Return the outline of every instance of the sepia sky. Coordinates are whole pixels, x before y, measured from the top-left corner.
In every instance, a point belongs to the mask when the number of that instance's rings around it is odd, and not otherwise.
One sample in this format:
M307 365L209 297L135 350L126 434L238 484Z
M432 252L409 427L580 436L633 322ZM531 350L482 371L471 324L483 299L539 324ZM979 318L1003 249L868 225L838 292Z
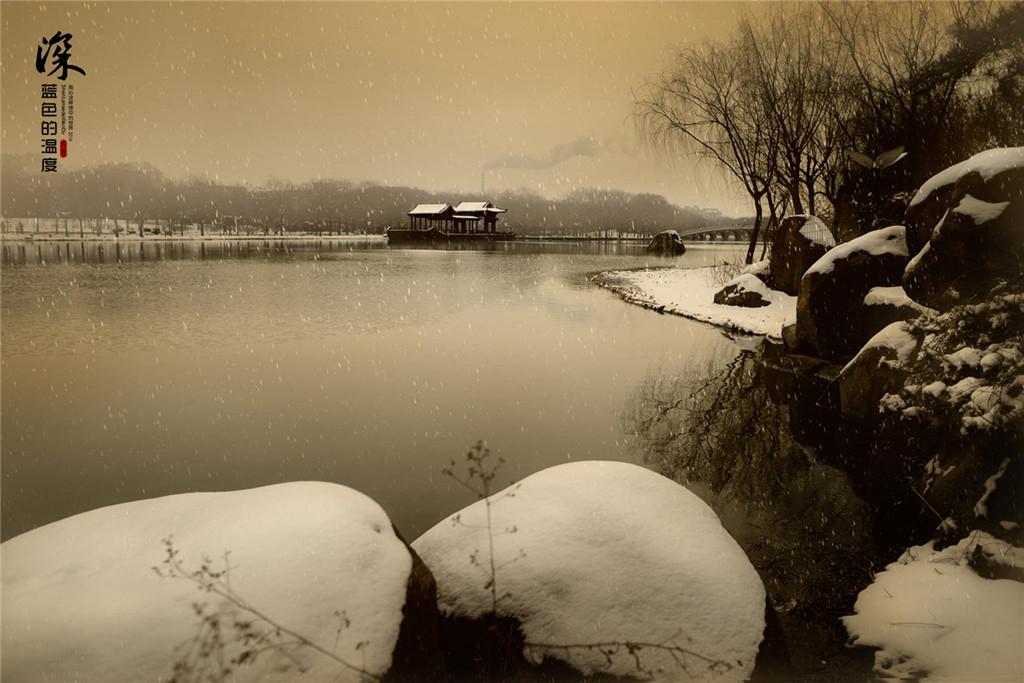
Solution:
M74 135L63 168L122 161L150 162L170 177L207 174L223 182L260 184L272 177L299 182L318 177L376 181L450 192L453 200L480 195L482 172L489 190L525 187L551 197L561 197L575 187L601 187L662 194L675 203L716 207L730 215L751 210L710 168L694 173L687 162L672 164L637 151L631 114L634 89L663 68L675 48L726 35L749 5L724 2L616 3L572 3L140 2L61 3L4 2L2 9L2 152L40 154L40 84L47 79L34 68L37 45L58 30L72 34L70 60L87 74L70 73L65 83L74 86Z

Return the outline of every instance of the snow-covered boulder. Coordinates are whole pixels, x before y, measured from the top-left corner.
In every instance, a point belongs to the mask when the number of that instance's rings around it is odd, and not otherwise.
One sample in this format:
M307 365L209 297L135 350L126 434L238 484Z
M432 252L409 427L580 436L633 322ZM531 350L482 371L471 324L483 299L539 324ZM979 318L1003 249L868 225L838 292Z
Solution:
M834 359L850 358L877 330L867 328L864 313L864 300L871 288L898 285L908 260L904 226L893 226L873 231L833 248L811 266L802 277L797 303L797 336L799 343L825 358Z
M938 173L923 184L911 200L906 210L907 243L911 256L915 256L930 239L935 228L946 213L968 194L986 203L998 203L1015 197L1019 199L1024 192L1024 147L1012 148L996 148L979 153Z
M915 356L921 346L922 338L915 335L905 322L897 321L884 328L870 339L843 369L839 377L841 410L844 414L858 418L873 418L877 420L880 412L879 402L887 394L895 392L902 388L907 373L902 367Z
M881 330L893 322L910 320L926 313L935 311L912 300L906 293L900 285L891 287L874 287L868 292L863 301L864 306L863 311L866 328L870 330Z
M677 231L673 230L668 230L659 233L652 238L646 248L648 252L664 255L680 255L685 253L685 246Z
M783 219L772 241L770 265L770 281L774 288L796 296L799 291L801 278L808 268L824 255L830 249L836 245L835 239L828 227L816 216L802 215L789 215Z
M765 283L754 274L746 273L733 279L714 295L714 303L718 304L751 308L770 306L772 299L772 295Z
M980 555L989 563L1007 564L1019 570L1024 564L1024 551L976 530L958 543L938 552L931 543L908 549L897 561L875 576L874 582L860 593L854 607L856 614L842 618L854 645L878 648L875 658L875 670L886 677L968 681L1018 681L1024 679L1024 620L1024 583L1006 579L993 580L980 577L971 565Z
M932 307L946 310L957 304L978 302L986 299L994 288L1008 280L1020 283L1024 278L1024 148L990 150L946 170L925 183L908 209L908 215L916 220L917 239L925 241L908 266L903 278L903 286L912 299ZM940 208L943 212L933 221Z
M537 473L484 501L479 501L433 527L412 544L437 579L439 606L444 614L478 619L490 615L496 601L496 615L518 619L524 639L524 655L529 661L559 660L587 675L646 676L646 672L673 680L745 680L751 673L765 626L765 592L757 572L710 508L686 488L645 468L625 463L584 461L564 464ZM490 571L492 542L494 574Z
M237 680L294 681L304 671L303 681L362 681L364 672L378 677L391 669L400 637L414 559L381 507L366 496L339 484L296 482L234 492L182 494L116 505L80 514L10 539L2 544L2 677L4 681L70 681L105 683L169 680L176 672L200 674L210 665L236 670Z

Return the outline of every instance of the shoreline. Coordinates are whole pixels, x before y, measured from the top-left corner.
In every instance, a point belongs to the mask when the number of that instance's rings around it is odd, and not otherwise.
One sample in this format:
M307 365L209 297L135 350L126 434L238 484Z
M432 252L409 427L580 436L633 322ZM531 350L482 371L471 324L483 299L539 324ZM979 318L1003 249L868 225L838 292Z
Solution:
M151 242L201 242L234 241L280 241L303 242L344 241L371 241L387 242L386 235L339 234L324 236L306 234L266 235L173 235L147 235L141 238L138 234L114 236L109 234L76 236L50 233L44 234L0 235L0 242L7 243L58 242L101 242L105 243L126 242L138 243Z
M796 321L796 297L773 290L770 305L759 308L747 308L713 303L714 295L733 277L718 266L681 269L669 266L662 268L647 268L602 272L590 277L591 282L616 294L626 302L664 314L673 314L714 325L729 331L745 334L781 338L782 328Z

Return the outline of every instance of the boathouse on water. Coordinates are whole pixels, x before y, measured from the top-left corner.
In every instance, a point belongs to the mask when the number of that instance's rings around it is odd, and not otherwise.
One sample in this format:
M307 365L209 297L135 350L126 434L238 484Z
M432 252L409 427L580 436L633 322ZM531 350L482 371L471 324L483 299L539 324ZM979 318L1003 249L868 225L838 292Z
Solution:
M482 202L462 202L454 207L449 204L420 204L409 212L411 230L426 230L433 228L445 233L464 234L495 234L499 214L506 213L506 209L497 208L489 201Z

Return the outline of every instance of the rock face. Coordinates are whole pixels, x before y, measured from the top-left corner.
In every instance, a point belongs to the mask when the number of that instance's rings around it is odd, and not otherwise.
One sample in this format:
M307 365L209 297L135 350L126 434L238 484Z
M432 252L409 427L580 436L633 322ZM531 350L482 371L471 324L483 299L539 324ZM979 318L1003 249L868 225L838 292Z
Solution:
M908 261L904 226L893 226L871 232L834 248L810 267L802 278L797 304L796 334L798 345L811 350L820 357L833 360L845 359L854 355L877 330L867 328L863 301L872 288L898 285Z
M774 288L796 296L799 291L801 278L808 268L824 255L826 251L837 245L833 235L820 219L807 215L791 215L783 219L771 246L770 273L770 281Z
M521 626L526 659L536 663L558 661L588 676L645 677L637 662L668 680L745 680L751 673L765 626L765 589L752 565L709 507L687 489L647 469L626 463L581 461L545 469L490 497L490 510L482 500L435 526L412 544L437 579L439 605L446 617L480 619L515 618ZM492 546L494 573L490 573Z
M303 669L302 681L355 681L385 675L394 663L420 658L430 671L431 658L423 653L424 638L404 633L403 620L411 615L427 626L437 611L430 594L433 581L394 532L388 517L372 499L344 486L315 482L297 482L235 492L183 494L117 505L80 514L8 540L1 546L3 566L2 680L44 680L107 683L166 680L177 674L198 676L221 659L242 680L293 681ZM308 646L294 646L295 637L281 634L227 597L225 589L282 625L348 662L350 668ZM268 633L267 641L244 643L245 632ZM192 604L206 605L199 615Z
M664 255L680 255L686 252L685 246L678 233L674 230L668 230L657 234L651 240L646 248L649 253L654 253Z
M728 283L718 292L714 296L714 303L719 304L752 308L768 306L772 302L768 300L770 294L766 286L756 275L748 273L739 276Z

